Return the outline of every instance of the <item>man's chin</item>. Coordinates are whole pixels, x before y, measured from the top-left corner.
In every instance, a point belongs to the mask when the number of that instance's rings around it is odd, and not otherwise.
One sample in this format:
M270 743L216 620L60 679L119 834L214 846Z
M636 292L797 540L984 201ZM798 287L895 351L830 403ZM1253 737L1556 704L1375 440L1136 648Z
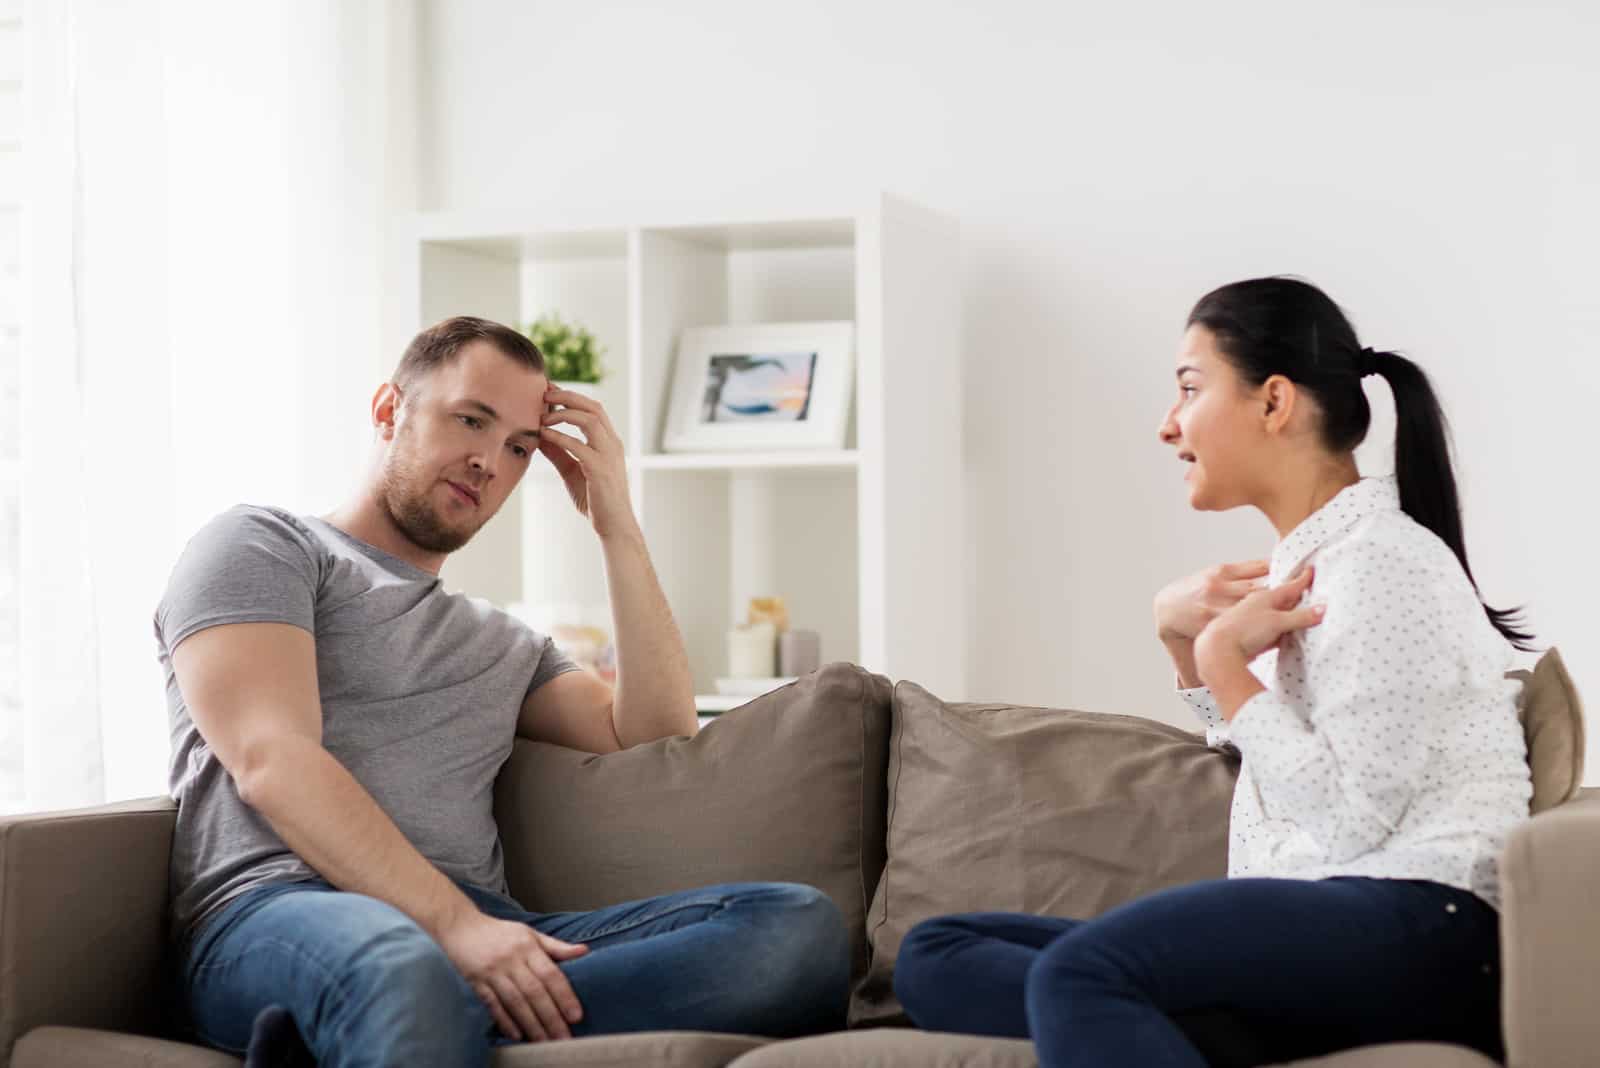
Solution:
M451 526L433 509L425 507L418 508L390 509L396 524L405 537L421 550L433 553L453 553L468 544L482 524L459 527Z
M420 546L432 552L452 553L466 546L477 533L478 528L474 526L468 529L454 529L439 523L420 537L414 534L408 535ZM428 539L425 544L421 537Z

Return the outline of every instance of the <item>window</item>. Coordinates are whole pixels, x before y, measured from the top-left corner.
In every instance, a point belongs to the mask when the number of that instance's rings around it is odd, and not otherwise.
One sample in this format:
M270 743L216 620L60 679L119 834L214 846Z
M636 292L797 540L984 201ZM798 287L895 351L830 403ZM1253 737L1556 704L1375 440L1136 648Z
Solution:
M15 808L22 796L22 738L20 708L19 605L19 541L20 481L19 404L21 359L19 322L22 293L19 269L22 184L21 139L22 20L20 3L0 3L0 811Z

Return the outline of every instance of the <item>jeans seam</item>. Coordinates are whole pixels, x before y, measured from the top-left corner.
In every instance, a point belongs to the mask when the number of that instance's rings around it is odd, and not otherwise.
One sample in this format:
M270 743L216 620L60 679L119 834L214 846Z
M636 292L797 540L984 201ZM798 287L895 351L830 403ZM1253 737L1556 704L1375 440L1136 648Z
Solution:
M725 897L719 897L705 901L681 901L655 912L621 921L589 933L585 937L585 941L604 937L650 924L675 913L698 908L708 908L718 911L724 910L727 906Z

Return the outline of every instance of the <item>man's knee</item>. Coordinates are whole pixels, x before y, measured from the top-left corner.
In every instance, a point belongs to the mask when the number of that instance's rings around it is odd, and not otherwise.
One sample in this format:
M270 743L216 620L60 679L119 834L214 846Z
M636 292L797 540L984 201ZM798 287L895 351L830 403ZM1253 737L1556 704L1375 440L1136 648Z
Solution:
M392 1033L403 1032L448 1046L486 1037L491 1022L488 1012L440 946L418 926L408 920L382 929L346 957L335 985L342 1003L333 1013L341 1018L337 1026L343 1032L354 1026L380 1026Z
M846 934L842 912L827 894L809 885L793 883L778 883L771 885L781 896L784 908L789 918L787 922L820 941L831 940L844 941Z
M848 996L851 959L850 938L840 909L824 892L802 884L772 883L750 888L748 900L761 902L761 919L748 942L752 971L771 978L749 993L770 1008L790 1012L804 1005L811 1008L795 1021L799 1030L819 1030L843 1025ZM751 1006L758 1016L768 1015L758 1006Z
M811 970L829 978L842 973L842 982L848 983L850 948L848 934L840 908L824 893L809 885L773 882L758 889L766 904L763 926L767 938L779 943L785 956L809 963Z

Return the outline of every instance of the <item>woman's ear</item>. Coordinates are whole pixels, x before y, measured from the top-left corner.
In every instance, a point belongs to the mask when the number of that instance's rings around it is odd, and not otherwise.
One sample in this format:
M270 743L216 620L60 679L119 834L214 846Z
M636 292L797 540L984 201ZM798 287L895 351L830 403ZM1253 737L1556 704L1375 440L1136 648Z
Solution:
M1263 404L1264 429L1271 434L1279 434L1290 421L1298 399L1298 389L1290 379L1282 375L1272 375L1260 386L1260 394Z

